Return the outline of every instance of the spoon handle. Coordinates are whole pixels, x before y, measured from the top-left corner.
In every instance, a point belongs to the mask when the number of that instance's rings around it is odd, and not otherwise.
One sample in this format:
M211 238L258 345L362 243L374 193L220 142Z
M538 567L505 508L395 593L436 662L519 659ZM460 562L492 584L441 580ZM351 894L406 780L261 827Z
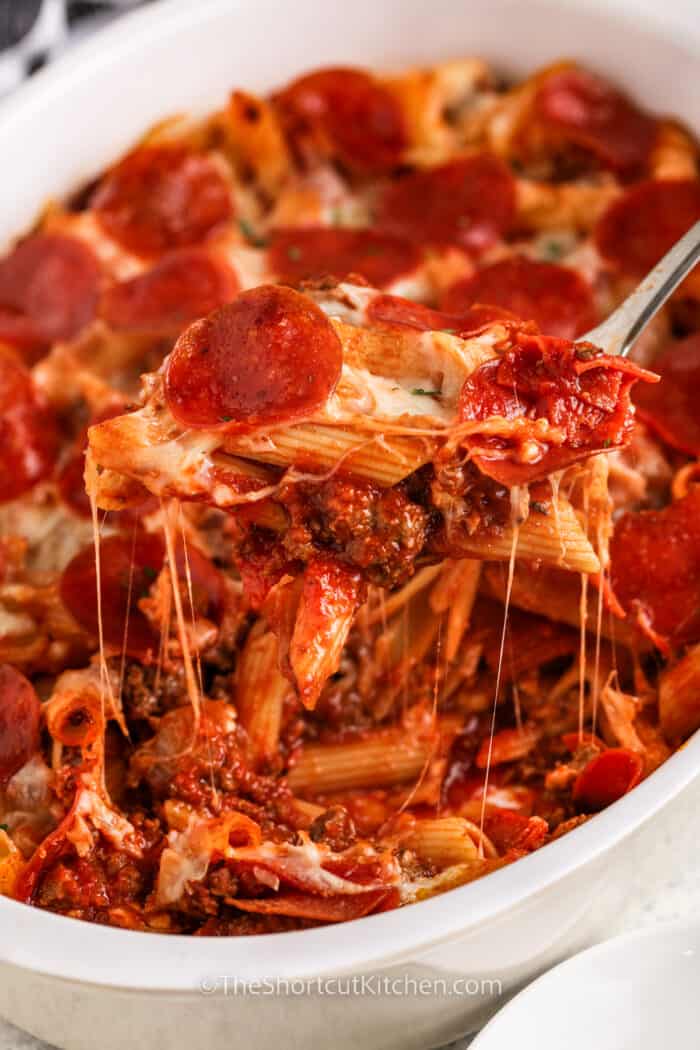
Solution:
M674 245L625 300L604 322L586 334L583 339L595 344L610 354L627 356L636 339L681 282L700 259L700 221L698 221Z

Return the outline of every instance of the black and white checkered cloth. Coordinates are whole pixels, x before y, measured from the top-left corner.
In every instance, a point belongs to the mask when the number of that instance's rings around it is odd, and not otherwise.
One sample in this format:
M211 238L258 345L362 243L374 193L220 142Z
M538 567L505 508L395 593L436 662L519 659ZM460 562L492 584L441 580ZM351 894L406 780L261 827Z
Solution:
M76 40L105 24L125 11L152 0L0 0L0 95L7 93Z

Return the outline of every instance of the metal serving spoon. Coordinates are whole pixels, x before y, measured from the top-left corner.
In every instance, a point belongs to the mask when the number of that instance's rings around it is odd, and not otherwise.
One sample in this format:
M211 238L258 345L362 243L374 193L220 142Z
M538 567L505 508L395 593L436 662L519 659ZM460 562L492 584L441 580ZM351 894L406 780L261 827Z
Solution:
M698 221L675 244L660 261L642 280L637 287L605 321L581 338L599 347L609 354L627 356L637 338L700 258L700 221Z

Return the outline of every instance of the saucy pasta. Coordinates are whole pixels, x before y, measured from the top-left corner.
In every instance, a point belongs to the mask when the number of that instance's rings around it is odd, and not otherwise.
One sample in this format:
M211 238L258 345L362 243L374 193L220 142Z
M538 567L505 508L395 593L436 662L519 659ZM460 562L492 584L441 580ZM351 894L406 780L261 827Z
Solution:
M638 342L629 361L610 356L584 339L700 214L697 143L680 123L649 113L594 73L563 61L507 86L484 61L472 58L388 75L338 67L311 72L263 98L239 89L205 120L167 119L67 201L54 202L0 261L0 892L53 912L128 929L202 936L267 933L347 920L412 903L488 874L567 834L650 776L700 724L700 433L693 402L700 377L700 279L693 271Z

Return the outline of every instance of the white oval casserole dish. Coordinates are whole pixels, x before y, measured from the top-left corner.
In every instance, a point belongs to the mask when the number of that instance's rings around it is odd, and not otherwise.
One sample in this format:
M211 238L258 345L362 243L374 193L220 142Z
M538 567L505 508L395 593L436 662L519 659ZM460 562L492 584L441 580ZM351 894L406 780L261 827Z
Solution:
M420 1048L447 1041L483 1022L505 992L599 934L607 917L623 902L630 875L644 862L649 823L687 788L700 772L699 734L640 787L580 829L490 877L420 904L339 926L252 938L187 938L135 933L68 920L0 897L0 1014L53 1044L73 1050L115 1050L129 1044L143 1048L224 1050L239 1044L267 1048ZM523 74L556 57L571 56L612 77L652 110L676 114L700 132L696 100L700 55L623 18L545 0L356 0L342 5L319 1L169 0L127 18L41 74L0 109L0 150L4 171L0 210L0 241L6 241L30 223L47 198L63 194L95 174L157 120L176 111L202 112L220 103L233 85L264 91L319 65L350 64L388 69L473 53L488 58L504 73ZM379 994L375 976L365 982L364 994L319 994L291 984L288 994L235 994L234 981L282 980L341 974L399 977L392 994ZM420 994L421 977L474 979L459 995Z

